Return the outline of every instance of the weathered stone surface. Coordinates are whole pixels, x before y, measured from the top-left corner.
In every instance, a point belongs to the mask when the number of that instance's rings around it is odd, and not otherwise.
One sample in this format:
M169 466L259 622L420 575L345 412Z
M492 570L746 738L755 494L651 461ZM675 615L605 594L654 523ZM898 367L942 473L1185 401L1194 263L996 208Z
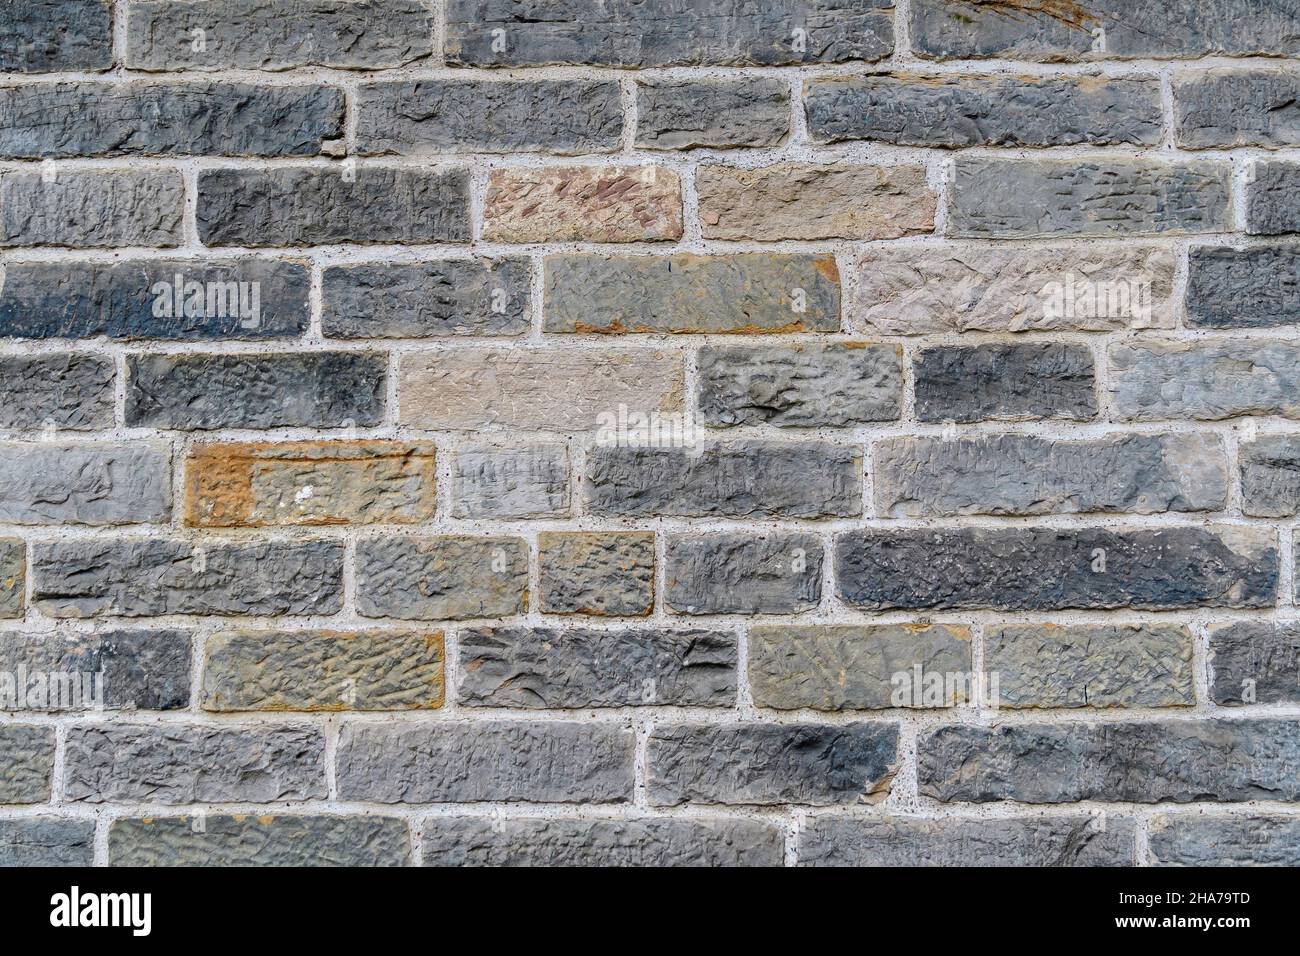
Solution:
M446 620L505 617L524 612L528 605L528 547L524 539L507 537L398 537L368 539L357 544L357 607L361 615L415 620Z
M423 858L425 866L560 866L683 867L782 866L784 847L783 833L776 825L756 820L655 818L640 819L484 818L457 816L431 817L424 826Z
M1177 76L1173 83L1176 139L1183 148L1230 148L1246 146L1277 147L1300 145L1300 73L1286 70L1224 69Z
M384 354L357 352L307 352L292 354L131 355L127 359L126 423L132 426L183 429L373 426L382 420L386 396L387 358Z
M702 233L707 239L808 240L835 238L875 240L932 232L937 198L926 182L924 166L874 166L786 162L751 170L710 164L699 167L696 177Z
M542 612L604 616L641 616L650 614L654 605L655 537L653 532L543 532L538 535L540 600Z
M150 537L43 542L33 545L34 602L47 615L79 618L106 615L133 617L170 614L225 615L333 614L342 603L342 543L327 541L266 541L243 544Z
M789 518L850 517L861 513L862 459L858 448L812 443L779 443L751 442L740 445L716 446L695 450L597 446L588 450L584 488L585 506L589 513L627 516L740 517Z
M459 167L401 168L362 164L343 164L332 168L287 166L201 170L198 179L197 226L201 242L211 246L300 246L339 243L421 244L468 241L471 237L468 170Z
M1017 435L999 435L947 440L929 437L885 439L874 444L873 483L877 515L895 517L978 514L1032 515L1058 513L1127 512L1146 514L1173 511L1222 510L1228 490L1228 462L1222 443L1217 436L1180 433L1073 441Z
M206 639L201 706L207 711L349 711L434 709L442 706L444 694L444 654L442 634L394 631L345 632L331 631L258 631L219 632Z
M416 0L132 0L128 8L126 66L143 70L285 70L297 67L317 66L347 69L382 69L399 67L431 55L434 26L433 10ZM197 43L192 31L196 23L203 25L202 44Z
M1093 350L1088 346L1069 343L998 343L970 346L943 346L921 350L913 363L916 417L922 421L1028 420L1042 418L1089 419L1097 415Z
M1166 249L1090 245L1085 247L999 247L870 249L859 259L855 318L882 334L901 335L956 332L1113 331L1135 328L1173 328L1173 283L1177 258Z
M986 629L984 666L991 678L996 674L999 706L1016 708L1139 707L1191 706L1196 702L1193 681L1192 636L1185 627L1154 625L1093 625L1063 626L1048 624Z
M711 426L769 423L789 427L843 426L898 419L901 411L903 387L900 346L851 343L767 346L706 346L698 351L698 410L704 423Z
M863 723L835 725L750 723L723 725L687 724L656 725L647 744L648 769L647 794L650 804L669 806L686 803L774 805L786 803L816 805L849 804L881 800L890 786L896 768L898 725L890 723Z
M0 156L7 158L149 155L311 156L319 154L324 141L342 137L344 98L342 91L321 86L265 86L246 83L126 84L92 83L52 83L0 88Z
M664 631L641 628L622 630L565 629L512 627L467 629L459 633L459 702L471 706L530 708L620 707L641 705L730 706L736 702L737 642L734 634L721 631L685 630Z
M310 269L306 263L280 260L181 260L135 259L106 264L55 262L8 263L0 291L0 336L20 338L86 338L183 340L236 339L283 339L301 336L310 324Z
M163 804L242 802L262 803L327 798L323 734L316 729L165 724L148 726L74 726L68 730L64 769L66 798L90 803L144 801Z
M749 629L748 677L754 705L782 710L809 708L824 711L888 709L892 707L949 706L966 702L967 697L952 683L954 693L943 701L927 702L921 693L911 693L912 680L919 666L921 675L969 674L971 666L970 630L956 625L864 625L759 626Z
M0 726L0 804L21 804L40 803L49 801L55 749L55 727L6 724Z
M1152 818L1149 836L1149 848L1153 864L1167 866L1300 866L1300 818L1294 816L1254 817L1239 816L1162 815Z
M0 618L23 617L26 585L26 551L24 542L16 539L0 538Z
M788 614L811 610L820 603L823 573L823 550L820 538L810 534L769 533L764 535L738 532L695 536L673 536L666 547L665 602L672 612L697 615L725 613L757 613Z
M481 66L534 66L552 64L587 64L616 67L646 67L680 65L769 66L882 59L893 49L892 0L767 0L761 6L734 0L700 6L665 0L450 0L447 10L447 58L451 64Z
M1247 188L1246 233L1258 235L1268 235L1300 232L1300 163L1274 162L1256 162L1253 171L1253 178Z
M0 72L36 73L62 71L96 71L108 69L113 63L112 28L113 12L109 0L28 0L22 3L10 3L0 6Z
M629 332L720 332L737 333L838 331L840 327L840 278L834 255L745 253L712 256L683 253L669 256L608 257L592 254L548 256L545 261L544 329L551 332L622 333Z
M948 867L955 866L1050 867L1077 866L1132 866L1135 859L1135 828L1130 820L1105 820L1092 816L1014 818L991 818L974 820L886 817L882 819L820 815L810 819L799 832L797 858L801 866Z
M742 79L662 80L642 80L637 83L636 103L637 113L636 146L646 149L673 149L777 146L786 139L790 126L789 86L779 79L746 77Z
M113 419L115 365L111 358L77 353L46 353L28 356L0 356L0 429L50 429L91 430L112 427Z
M847 532L837 537L835 555L839 599L861 609L910 608L987 608L1038 610L1077 608L1271 607L1277 601L1278 557L1272 533L1265 529L1226 526L1149 529L1073 528L989 528L865 530Z
M171 513L171 447L160 443L76 444L22 442L0 444L0 523L36 525L65 524L112 525L167 522Z
M518 447L469 446L458 449L455 453L452 476L452 514L460 518L564 517L570 512L569 465L567 450L563 445L530 444Z
M1240 444L1238 452L1241 476L1242 511L1248 515L1262 517L1288 517L1300 513L1300 438L1287 435L1271 435Z
M1161 140L1162 120L1158 80L1097 77L968 76L897 73L810 81L804 90L809 132L816 141L829 142L858 139L875 140L902 145L947 147L994 146L1047 147L1085 143L1096 145L1155 145Z
M554 80L487 81L454 79L362 83L358 93L357 149L361 154L410 153L445 151L502 152L524 151L569 154L612 152L618 148L623 126L619 86L613 81Z
M337 770L339 799L383 803L425 803L499 801L550 803L613 803L630 801L633 792L635 739L632 731L616 723L538 722L479 720L423 726L353 723L344 726L339 743Z
M1228 706L1257 703L1292 703L1300 701L1300 625L1260 621L1243 621L1213 628L1209 639L1210 695L1215 703Z
M93 864L95 824L94 820L50 817L26 818L0 820L0 867L43 867L66 866L89 867Z
M170 630L113 630L95 634L69 633L0 633L0 670L8 679L0 678L0 711L173 710L186 708L190 701L191 635L186 631Z
M364 816L204 814L200 817L153 817L117 819L110 826L108 840L108 863L114 866L223 866L227 867L384 866L408 865L410 854L410 834L405 820L369 815Z
M322 271L322 331L327 337L342 339L365 338L416 338L470 335L520 335L530 329L530 264L524 259L452 260L399 263L380 262L331 266Z
M1109 350L1112 398L1117 416L1134 420L1155 420L1177 418L1216 420L1250 414L1275 415L1300 418L1300 350L1294 342L1274 340L1186 341L1155 341L1114 343Z
M436 509L436 450L434 445L391 441L195 444L185 466L185 524L203 527L251 527L297 525L370 524L408 524L432 520Z
M403 425L425 429L457 429L478 431L488 427L559 432L615 427L621 407L631 414L647 415L680 411L683 398L683 367L681 354L663 349L580 351L550 347L532 348L505 346L497 348L404 353L399 364L400 418Z
M918 783L921 794L942 800L981 802L1006 799L1039 804L1094 800L1135 803L1268 800L1294 801L1300 793L1300 724L1293 719L1231 720L1198 720L1006 725L998 727L946 726L918 740Z
M642 166L580 166L510 167L494 169L489 174L484 212L483 239L498 242L558 242L563 241L624 242L680 239L682 235L682 202L679 175L667 167L646 165Z
M1189 272L1185 306L1185 321L1191 327L1232 329L1277 326L1292 326L1300 322L1300 245L1253 245L1241 249L1213 246L1192 247L1189 251Z
M1119 159L1087 162L1072 158L1039 160L957 159L949 206L948 234L954 236L1001 238L1099 237L1182 234L1231 231L1230 166L1221 162L1166 163L1147 159Z
M7 171L0 175L0 247L15 246L117 247L130 246L175 247L183 241L182 221L185 198L184 186L180 171L160 168L138 169L92 169L54 170L54 179L47 181L42 171Z

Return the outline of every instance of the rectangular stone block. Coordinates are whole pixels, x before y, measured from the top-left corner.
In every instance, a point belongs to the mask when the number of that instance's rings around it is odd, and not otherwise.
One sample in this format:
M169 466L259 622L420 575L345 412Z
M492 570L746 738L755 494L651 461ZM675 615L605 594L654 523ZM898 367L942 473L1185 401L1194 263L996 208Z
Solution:
M34 603L46 614L57 617L86 618L106 615L131 617L179 614L202 615L315 615L336 613L342 605L343 543L322 540L294 542L278 540L245 543L198 541L152 537L142 538L92 539L45 542L33 544Z
M751 169L702 164L697 170L696 179L702 232L705 238L740 240L888 239L933 231L937 196L927 184L925 166L875 166L789 162Z
M114 726L80 725L68 729L64 768L64 789L67 800L91 803L145 802L168 805L196 803L264 803L327 798L323 734L314 728L166 724L143 726L120 725Z
M1197 328L1242 329L1295 325L1300 317L1300 245L1253 245L1242 248L1201 246L1189 249L1189 271L1185 301L1185 320L1187 325Z
M321 428L377 425L383 420L386 397L387 357L382 353L313 351L300 353L153 355L127 356L126 424L130 426L181 429L312 427Z
M0 7L0 73L34 73L72 71L99 71L108 69L113 64L112 41L113 10L109 0L28 0L22 3L7 3Z
M1189 234L1231 231L1230 167L1223 162L1197 161L1170 164L1146 159L1083 161L1073 158L1036 160L957 159L948 212L948 235L962 237L1001 238L1103 237Z
M154 442L110 444L40 442L0 443L0 523L27 525L116 525L168 522L171 514L171 446Z
M560 445L530 444L518 447L464 446L455 452L452 476L452 512L458 518L564 517L570 513L569 462L566 446Z
M393 631L346 632L332 631L244 631L222 631L206 638L201 705L208 711L398 711L435 709L442 706L444 694L444 655L443 634Z
M1229 720L1203 719L1196 720L941 727L918 740L918 785L921 794L947 802L978 802L1010 800L1037 805L1091 800L1135 803L1186 802L1294 801L1300 792L1300 724L1293 719Z
M0 428L21 430L42 429L98 430L113 427L115 364L111 358L78 353L44 353L26 356L0 356Z
M913 361L915 413L919 420L931 422L1059 418L1079 421L1093 418L1097 412L1094 359L1090 346L1055 342L999 343L969 346L942 346L920 350Z
M421 726L365 723L345 724L338 744L337 771L339 799L381 803L427 803L497 801L540 803L627 803L633 795L635 736L629 728L610 722L533 722L477 720Z
M876 802L886 796L896 769L898 726L892 723L810 724L778 724L749 722L740 724L657 724L647 743L648 774L647 795L652 806L673 806L685 803L761 805L801 804L826 805Z
M1290 70L1222 69L1178 75L1173 82L1176 139L1183 148L1231 148L1249 146L1270 148L1300 145L1300 73Z
M636 91L637 128L635 144L642 149L679 149L777 146L786 139L790 128L790 94L788 85L777 78L756 78L748 76L742 79L638 80Z
M1218 420L1252 414L1300 418L1300 351L1292 341L1260 339L1236 340L1221 341L1206 340L1189 342L1151 340L1116 343L1109 348L1112 400L1117 417L1133 420L1191 419Z
M1272 532L1268 529L1219 526L1148 529L1102 528L971 528L850 531L837 536L835 553L838 598L860 610L985 608L1032 610L1128 608L1153 610L1198 607L1272 607L1277 600L1278 556Z
M462 630L459 636L459 701L472 707L557 708L620 707L644 705L701 706L733 706L736 701L737 671L737 642L734 634L726 631L628 629L610 630L515 627Z
M330 266L322 271L322 333L334 339L407 338L474 335L521 335L531 329L530 295L531 265L524 259L485 260L474 259L401 263L379 262Z
M1015 708L1144 707L1194 706L1192 635L1185 627L1154 625L1093 625L1063 626L1048 624L986 629L984 665L991 682L996 674L999 706Z
M588 450L583 494L587 513L602 515L761 518L851 517L861 514L862 457L859 448L817 443L748 443L691 450L597 446Z
M0 724L0 804L22 804L43 803L49 801L55 751L55 728L51 726L36 726L16 724Z
M634 166L562 166L497 168L490 170L484 207L483 237L486 241L512 243L543 242L630 242L680 239L683 231L681 185L676 171L660 165Z
M54 169L52 180L47 171L7 171L0 175L0 247L38 246L61 246L75 248L125 247L176 247L183 241L182 221L186 193L180 171L170 169Z
M653 532L541 532L538 536L541 610L546 613L577 614L597 616L643 616L651 613L654 605L655 537Z
M697 615L728 613L792 614L815 609L821 600L823 572L823 549L821 539L811 534L733 532L707 535L670 537L666 548L665 603L675 613Z
M1251 516L1264 517L1289 517L1300 513L1300 438L1288 435L1268 435L1255 440L1241 443L1238 448L1243 513Z
M1276 161L1266 162L1254 163L1252 177L1247 187L1245 232L1254 235L1271 235L1300 232L1300 163Z
M89 867L93 864L95 821L88 819L41 816L37 817L0 820L0 867Z
M681 411L684 387L682 354L664 349L580 351L562 348L505 346L494 348L469 348L431 352L404 352L398 369L401 424L422 429L453 429L477 431L490 428L553 432L596 429L615 430L621 409L628 415L654 416Z
M1290 622L1243 621L1214 627L1210 632L1209 649L1210 696L1216 704L1225 705L1293 703L1300 700L1300 626Z
M363 540L357 544L357 607L360 614L370 617L391 617L406 620L448 620L507 617L525 612L529 603L528 582L529 549L524 539L508 537L424 537L394 536Z
M968 628L956 625L859 625L758 626L749 629L748 677L754 706L784 710L813 709L822 711L873 710L901 707L947 707L977 700L971 691L971 636ZM924 681L930 674L936 675L945 690L926 699Z
M0 618L18 618L24 615L26 585L26 548L23 540L0 538Z
M712 256L683 253L671 256L608 257L592 254L548 256L545 261L544 331L604 334L637 332L778 333L840 330L840 278L834 255L746 253Z
M434 444L382 441L304 442L276 443L194 444L185 465L185 525L200 527L245 527L359 524L409 524L432 520L436 510L436 450Z
M1150 861L1156 865L1214 867L1237 866L1300 866L1300 818L1293 816L1161 815L1152 818L1149 835Z
M893 517L984 514L1025 515L1062 513L1127 512L1143 514L1222 510L1227 500L1228 468L1225 449L1217 436L1181 433L1166 435L1127 435L1123 437L1073 441L1018 435L996 435L949 440L931 437L886 439L874 443L873 483L877 515Z

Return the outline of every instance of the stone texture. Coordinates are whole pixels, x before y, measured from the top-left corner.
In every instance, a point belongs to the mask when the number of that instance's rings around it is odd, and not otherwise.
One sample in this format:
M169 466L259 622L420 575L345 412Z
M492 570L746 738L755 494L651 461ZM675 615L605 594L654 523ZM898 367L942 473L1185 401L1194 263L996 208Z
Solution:
M727 613L792 614L814 609L820 603L823 572L823 548L820 538L810 534L771 533L764 535L741 532L693 536L672 536L666 548L665 603L675 613L697 615Z
M1242 442L1238 447L1243 512L1247 515L1261 517L1289 517L1300 513L1300 438L1287 435L1269 435L1253 441Z
M463 446L455 452L452 475L452 513L459 518L565 517L570 513L569 462L566 448L562 445L530 444L518 447Z
M846 532L837 537L835 551L838 597L853 607L870 610L893 608L922 609L990 608L1031 610L1129 608L1151 610L1199 607L1273 607L1277 598L1278 557L1272 532L1268 529L1221 526L1138 529L1088 527L1063 529L1040 528L872 529Z
M799 832L797 854L800 866L939 867L1001 867L1132 866L1136 857L1135 830L1131 820L1104 820L1095 816L992 818L974 820L886 817L882 819L819 815L810 819Z
M643 705L730 706L736 702L737 672L737 644L735 635L725 631L628 629L610 630L511 627L462 630L459 637L459 701L471 707L555 708L620 707Z
M0 538L0 619L22 617L24 612L24 605L26 586L26 551L24 542L16 539Z
M22 442L0 444L0 523L34 525L114 525L167 522L171 513L171 449L162 443L76 444Z
M1250 817L1236 815L1225 816L1160 815L1152 818L1149 836L1149 848L1152 862L1157 865L1214 867L1233 866L1300 866L1300 819L1294 816Z
M245 527L358 524L410 524L431 520L436 510L436 448L431 444L385 441L194 444L185 467L185 525L204 527Z
M664 166L645 165L641 166L577 166L509 167L494 169L489 174L484 212L483 237L485 241L513 243L581 241L596 242L625 242L681 239L683 229L681 187L677 173Z
M1147 707L1193 706L1194 702L1192 636L1185 627L1154 625L1093 625L1063 626L1048 624L985 629L984 667L990 675L997 674L999 706L1012 708Z
M947 802L1010 800L1040 805L1088 800L1143 803L1172 802L1294 801L1300 792L1300 724L1292 719L1230 720L1198 720L1004 725L999 727L947 726L922 736L918 743L918 783L921 794Z
M92 803L146 801L165 805L238 802L259 803L326 798L328 791L325 780L324 735L316 729L167 724L146 726L75 726L68 729L64 767L64 791L68 800Z
M1093 350L1088 346L1069 343L997 343L969 346L944 346L922 349L914 360L915 415L922 421L1028 420L1046 418L1085 420L1097 415Z
M322 540L295 542L281 540L241 543L150 537L45 542L33 544L33 602L46 614L57 617L85 618L107 615L133 617L178 614L201 615L306 615L335 613L342 605L343 544Z
M1254 245L1243 248L1197 246L1189 250L1189 273L1185 304L1187 325L1197 328L1244 329L1277 326L1293 326L1300 321L1300 245Z
M62 170L55 168L53 181L44 180L42 171L7 171L0 175L0 247L29 246L58 246L85 248L137 246L146 247L176 247L183 240L184 185L179 171L159 168L139 169L86 169Z
M501 801L543 803L617 803L631 800L634 776L634 734L614 723L538 722L479 720L426 726L351 723L344 726L337 755L338 798L378 803L427 803Z
M844 426L894 420L901 415L903 384L900 346L851 342L847 343L770 346L705 346L698 351L698 408L703 423L712 426L764 424L793 427Z
M825 444L752 442L692 450L594 446L588 451L583 495L587 512L602 515L764 518L852 517L861 513L862 453L856 448Z
M1222 69L1178 76L1173 83L1176 140L1184 148L1230 148L1248 146L1271 148L1300 145L1300 73L1290 70Z
M1104 512L1159 513L1169 511L1208 511L1224 509L1228 488L1227 458L1221 440L1211 435L1171 434L1070 441L1018 435L1000 435L950 440L927 437L886 439L875 443L872 473L877 515L893 517L980 514L1015 515Z
M633 867L690 867L782 866L784 849L783 832L771 823L756 820L656 818L636 819L496 818L441 816L428 819L424 827L423 859L426 866Z
M651 613L654 603L655 541L653 532L543 532L538 535L540 600L542 612L602 616L643 616Z
M982 146L1040 147L1083 144L1152 146L1161 142L1162 124L1159 83L1153 78L1051 77L984 75L962 76L899 73L809 81L804 94L810 135L820 143L864 139L909 146L959 147Z
M948 235L964 237L1003 238L1100 237L1188 234L1230 231L1231 216L1229 197L1230 166L1221 162L1164 163L1148 159L1117 159L1106 161L1084 161L1073 159L957 159L948 212Z
M1269 235L1300 232L1300 163L1274 162L1256 162L1253 169L1253 177L1247 187L1246 221L1245 232L1255 235Z
M1289 622L1243 621L1212 628L1209 641L1210 697L1216 704L1224 705L1294 703L1300 700L1300 626Z
M0 820L0 867L89 867L93 864L95 823L91 820L42 816L37 817Z
M968 701L968 696L951 680L952 694L932 704L923 696L924 686L913 691L913 679L919 666L922 682L929 673L944 677L971 672L971 638L969 630L961 626L911 624L903 625L811 625L751 627L749 631L748 678L754 705L786 711L807 708L823 711L868 710L923 706L951 706Z
M365 540L357 544L357 610L367 617L390 617L407 620L450 620L506 617L525 612L528 606L528 545L521 538L449 536L427 537L392 536Z
M28 0L22 3L9 3L0 7L0 72L35 73L63 71L98 71L107 69L113 64L112 29L113 12L109 0Z
M700 166L696 176L701 226L705 238L741 240L813 240L835 238L870 240L893 238L933 231L936 196L927 184L924 166L864 166L841 163L827 165L789 161L752 170L714 165Z
M548 256L545 261L544 329L548 332L610 333L647 332L769 333L840 330L840 276L834 255L743 253L728 255L700 255L683 253L670 256L608 257L592 254Z
M401 866L409 863L411 838L405 820L379 816L205 814L201 816L136 817L113 820L108 835L108 861L111 866L151 866L295 867L312 866Z
M886 795L896 769L898 726L890 723L860 723L835 725L750 723L736 724L667 724L654 727L647 745L648 772L647 795L651 805L670 806L686 803L771 805L778 804L836 805L878 801Z
M415 338L474 335L521 335L530 329L530 264L524 259L483 260L475 259L401 263L379 262L331 266L322 271L322 331L327 337L339 339L385 338Z
M435 709L442 705L444 694L444 661L443 636L438 632L382 631L356 632L323 631L256 631L217 632L206 640L201 704L206 711L366 711Z
M44 353L27 356L1 356L0 364L0 429L48 429L91 430L112 427L113 416L115 367L111 358L77 353Z
M787 84L776 78L747 77L742 79L658 80L640 80L637 84L636 100L637 116L636 145L644 149L666 149L760 147L777 146L787 138L790 126L790 96Z
M17 724L0 724L0 804L23 804L42 803L50 800L55 747L55 731L53 726L33 726Z
M1112 344L1108 357L1111 373L1111 393L1117 417L1133 420L1185 419L1218 420L1247 414L1275 415L1300 418L1300 350L1290 341L1257 339L1247 340L1175 342L1154 340Z
M683 368L681 354L661 349L580 351L549 347L532 348L505 346L497 348L404 353L399 365L400 424L423 429L455 429L477 431L487 428L556 432L591 429L617 418L621 408L644 415L680 412L683 394Z

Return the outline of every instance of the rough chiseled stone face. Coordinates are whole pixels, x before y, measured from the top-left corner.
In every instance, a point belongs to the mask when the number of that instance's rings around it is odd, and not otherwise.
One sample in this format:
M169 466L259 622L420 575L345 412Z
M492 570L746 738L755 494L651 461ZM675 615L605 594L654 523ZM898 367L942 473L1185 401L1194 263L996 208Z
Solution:
M629 629L609 630L512 627L462 630L459 637L460 703L472 707L557 708L647 706L729 706L735 703L737 682L737 644L735 635L726 631Z
M181 244L183 236L182 222L186 190L179 170L160 168L104 169L100 168L54 169L52 180L43 172L7 171L0 182L0 247L25 246L62 246L75 248L140 247L170 248Z
M1288 517L1300 513L1300 439L1287 435L1270 435L1238 445L1243 512L1248 515L1262 517Z
M26 582L26 549L23 541L19 539L0 538L0 618L22 617L25 602Z
M1247 188L1246 232L1255 235L1273 235L1300 232L1300 163L1273 161L1256 163L1253 170L1253 178Z
M1228 148L1241 146L1284 147L1300 144L1300 109L1296 102L1300 94L1300 73L1289 70L1222 69L1180 77L1173 83L1176 135L1179 144L1188 148Z
M98 71L107 69L113 64L112 31L113 9L109 0L30 0L24 3L7 4L0 8L0 71L26 73L87 70Z
M788 86L780 80L746 77L740 80L710 79L691 81L649 80L637 82L637 118L636 146L648 149L767 147L779 145L787 136L790 128L790 95Z
M405 820L379 816L205 814L201 817L173 816L131 817L113 820L108 833L108 862L114 866L247 866L272 867L325 866L400 866L409 863L411 839Z
M50 798L55 749L55 731L53 726L33 726L18 724L6 724L0 727L0 804L27 804L47 802Z
M1293 816L1258 816L1226 815L1212 816L1180 814L1156 816L1152 819L1148 841L1152 864L1168 866L1300 866L1300 820Z
M1096 414L1094 354L1088 346L1062 343L1015 343L966 346L942 346L920 350L913 364L916 416L923 421L978 421L982 419L1025 420L1041 418L1088 419Z
M544 612L601 616L643 616L652 612L654 601L655 541L653 532L544 532L538 535L541 605Z
M115 367L111 358L74 353L47 353L28 357L0 356L0 427L8 429L45 429L93 430L111 427L113 416Z
M556 444L528 444L519 447L463 446L457 451L453 465L452 480L453 514L459 518L567 517L570 509L570 464L565 446Z
M1246 329L1292 325L1300 313L1300 285L1295 278L1300 269L1300 245L1287 243L1275 245L1254 245L1243 248L1208 246L1189 249L1189 272L1186 299L1186 322L1191 327L1222 329Z
M1243 622L1213 627L1209 639L1210 697L1215 703L1228 706L1258 703L1289 703L1300 701L1300 628L1291 623Z
M1178 342L1136 340L1132 343L1115 343L1109 349L1112 400L1118 417L1133 420L1191 419L1217 420L1252 414L1300 418L1300 351L1292 341L1253 339L1247 340Z
M646 165L642 166L606 166L514 167L493 170L489 175L485 204L483 237L486 241L519 243L577 241L602 242L625 242L681 239L683 229L681 187L677 173L664 166Z
M820 538L810 534L773 534L732 533L671 537L666 548L665 603L675 613L693 615L729 613L768 614L792 614L816 608L822 596L823 550Z
M167 522L171 513L171 456L169 447L159 443L112 444L87 444L23 443L0 443L0 522L24 525L114 525Z
M390 617L407 620L451 620L506 617L524 612L528 605L528 546L522 539L509 537L478 537L458 536L420 537L397 536L364 540L357 545L357 608L367 617Z
M19 819L0 820L0 867L47 867L64 866L89 867L93 864L95 825L93 820L41 816Z

